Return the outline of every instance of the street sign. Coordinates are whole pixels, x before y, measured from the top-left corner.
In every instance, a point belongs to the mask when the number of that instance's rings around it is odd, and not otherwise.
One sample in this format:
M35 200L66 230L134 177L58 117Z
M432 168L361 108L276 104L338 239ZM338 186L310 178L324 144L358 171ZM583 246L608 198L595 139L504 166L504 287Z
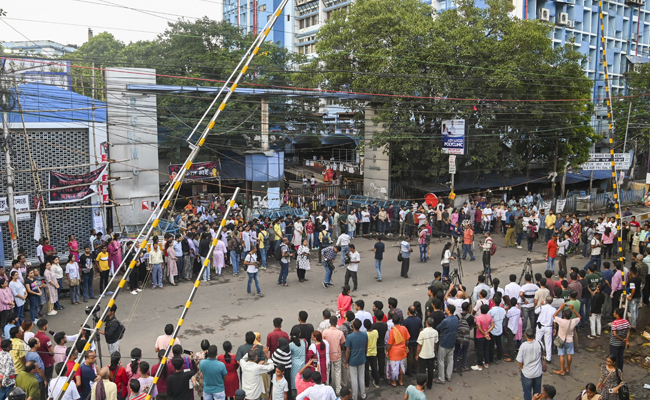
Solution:
M449 155L449 173L451 174L455 174L456 172L456 165L455 161L456 157L455 155Z
M594 170L611 170L611 155L608 153L590 153L590 159L585 164L581 165L581 169L589 171ZM614 153L615 165L616 170L626 170L630 168L631 161L631 157L630 153Z

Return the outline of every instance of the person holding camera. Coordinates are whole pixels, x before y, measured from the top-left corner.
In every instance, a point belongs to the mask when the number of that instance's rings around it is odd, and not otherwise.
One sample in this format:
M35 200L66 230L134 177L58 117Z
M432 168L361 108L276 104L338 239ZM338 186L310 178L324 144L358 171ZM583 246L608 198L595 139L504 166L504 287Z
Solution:
M119 341L123 336L125 329L115 316L117 307L115 304L108 310L107 317L105 323L105 331L99 331L100 334L104 335L110 355L115 352L119 351Z

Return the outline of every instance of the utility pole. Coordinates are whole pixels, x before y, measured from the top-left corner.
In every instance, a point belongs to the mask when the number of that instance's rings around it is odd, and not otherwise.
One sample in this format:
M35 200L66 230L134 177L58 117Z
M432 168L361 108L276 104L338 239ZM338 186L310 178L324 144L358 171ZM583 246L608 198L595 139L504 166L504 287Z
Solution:
M558 134L556 139L555 150L555 154L553 168L555 175L556 177L557 175L557 164L558 160L559 142L559 134ZM552 184L552 192L551 199L552 204L555 200L556 196L556 184L555 179L553 179Z
M565 164L563 171L563 175L561 185L561 191L560 195L563 199L565 198L565 194L566 176L567 170L570 164L568 161ZM567 148L569 143L569 139L567 139ZM557 156L557 148L556 150L556 158Z
M261 103L261 147L262 151L269 151L269 118L268 99L262 96Z
M18 255L18 236L19 236L14 199L14 169L12 168L11 155L12 150L11 149L10 138L8 126L8 120L6 111L3 111L2 115L4 139L4 146L6 169L7 203L9 214L9 229L11 237L12 252L14 260ZM10 100L6 91L2 98L2 102L5 106L8 105ZM4 72L3 75L6 80Z

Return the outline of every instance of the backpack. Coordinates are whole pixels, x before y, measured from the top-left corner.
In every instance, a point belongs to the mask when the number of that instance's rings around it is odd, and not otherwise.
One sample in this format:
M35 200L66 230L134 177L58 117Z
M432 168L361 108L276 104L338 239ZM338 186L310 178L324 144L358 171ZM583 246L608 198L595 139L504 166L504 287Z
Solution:
M279 261L282 257L282 246L280 245L275 249L274 254L275 259Z
M331 242L329 234L325 233L322 238L321 241L321 248L327 247L329 246Z
M270 243L270 236L268 232L266 231L261 231L262 234L264 238L264 247L267 248L269 247Z
M587 226L584 230L583 228L581 239L581 242L585 244L588 243L588 232L589 228Z
M531 227L529 226L527 229L527 238L532 238L536 237L534 235L535 233Z
M492 241L492 243L490 249L490 256L492 256L496 253L497 249L497 245Z
M241 254L244 252L244 248L242 242L239 240L235 239L235 250L236 254Z
M468 322L466 321L469 316L469 312L463 317L462 315L456 316L459 320L458 325L456 343L459 344L468 343L470 339L470 334L471 330Z

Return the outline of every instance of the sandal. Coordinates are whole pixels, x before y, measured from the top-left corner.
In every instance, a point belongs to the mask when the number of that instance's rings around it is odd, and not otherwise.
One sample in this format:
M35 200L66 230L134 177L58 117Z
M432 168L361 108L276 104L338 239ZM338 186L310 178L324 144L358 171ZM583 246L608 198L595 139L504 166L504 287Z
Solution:
M553 371L553 375L554 374L561 376L564 376L565 374L564 372L560 371Z
M283 285L283 286L288 287L290 286L288 285L290 284L286 283L284 284Z
M434 378L433 383L440 384L444 384L444 382L439 380L440 379L435 379Z
M502 361L507 362L512 362L515 361L509 358L506 358Z

